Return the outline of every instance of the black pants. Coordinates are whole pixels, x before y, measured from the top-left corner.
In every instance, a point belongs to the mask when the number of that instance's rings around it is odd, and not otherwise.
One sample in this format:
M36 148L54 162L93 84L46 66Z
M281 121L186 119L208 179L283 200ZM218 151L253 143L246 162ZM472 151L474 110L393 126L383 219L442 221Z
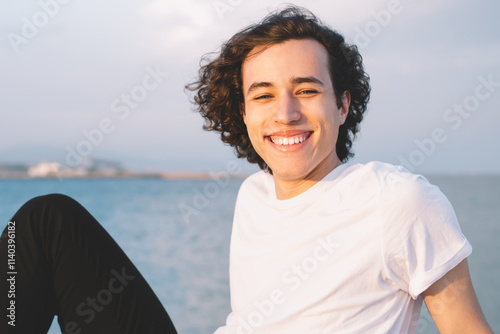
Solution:
M62 332L67 334L88 333L96 334L153 333L177 333L166 311L148 284L130 260L107 232L81 205L65 195L48 195L31 199L18 211L4 231L0 240L0 333L17 333L30 334L47 333L56 314Z

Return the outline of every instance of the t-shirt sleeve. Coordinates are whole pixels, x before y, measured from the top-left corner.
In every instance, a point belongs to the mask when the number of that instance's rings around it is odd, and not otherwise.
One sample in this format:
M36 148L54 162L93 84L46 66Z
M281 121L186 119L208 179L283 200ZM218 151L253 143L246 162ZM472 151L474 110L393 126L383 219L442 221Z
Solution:
M406 172L400 168L392 171L383 178L380 198L381 202L379 207L382 211L383 220L382 253L385 279L406 291L415 299L431 285L471 254L472 247L462 233L452 205L438 187L430 184L424 177Z

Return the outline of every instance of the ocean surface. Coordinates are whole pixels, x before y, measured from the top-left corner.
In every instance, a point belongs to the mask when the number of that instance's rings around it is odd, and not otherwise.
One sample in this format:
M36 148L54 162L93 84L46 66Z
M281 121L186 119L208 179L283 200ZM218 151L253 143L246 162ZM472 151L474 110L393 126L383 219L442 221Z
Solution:
M242 179L223 180L95 179L32 179L28 180L0 180L0 226L2 230L16 210L26 201L34 196L49 193L63 193L73 197L85 206L109 232L137 266L150 284L169 313L180 334L201 334L210 333L223 324L230 311L228 274L228 258L232 216L237 192ZM481 305L491 326L496 333L500 333L500 289L498 285L500 274L500 176L427 176L430 181L439 186L454 206L463 231L473 246L473 253L469 259L472 279ZM416 333L439 333L424 306ZM49 333L61 333L55 320Z

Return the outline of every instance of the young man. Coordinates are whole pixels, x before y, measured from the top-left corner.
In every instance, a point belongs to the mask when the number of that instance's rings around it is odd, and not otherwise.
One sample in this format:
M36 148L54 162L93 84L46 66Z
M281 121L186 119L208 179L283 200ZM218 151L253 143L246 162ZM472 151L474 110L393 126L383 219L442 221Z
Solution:
M207 121L205 128L221 132L221 140L235 147L238 155L258 164L264 170L249 177L241 186L236 206L231 243L230 268L232 313L228 316L226 326L219 328L216 334L231 333L415 333L423 299L441 333L492 333L480 309L471 283L466 258L471 254L471 246L461 232L451 205L440 191L420 176L411 174L402 168L377 162L353 165L344 164L352 154L351 145L366 108L370 93L369 80L356 47L347 45L342 36L322 24L311 13L296 7L290 7L235 35L223 46L220 55L201 68L199 81L187 87L197 92L195 99L199 111Z
M293 7L269 16L261 23L236 34L223 48L220 56L202 68L199 81L189 87L197 91L195 101L207 122L207 129L220 131L222 140L236 147L238 155L258 164L264 170L248 178L241 187L236 206L231 246L230 272L232 312L217 333L414 333L423 298L442 333L491 333L478 304L470 279L466 259L472 249L461 232L450 204L440 192L423 178L393 166L376 162L363 165L346 165L352 141L365 111L370 89L360 56L355 47L347 45L340 35L319 23L313 14ZM0 238L0 307L9 312L0 324L0 333L46 333L56 313L63 332L67 334L100 333L177 333L170 318L145 280L116 243L87 211L72 199L62 195L49 195L31 199L16 213ZM15 251L15 267L7 259Z

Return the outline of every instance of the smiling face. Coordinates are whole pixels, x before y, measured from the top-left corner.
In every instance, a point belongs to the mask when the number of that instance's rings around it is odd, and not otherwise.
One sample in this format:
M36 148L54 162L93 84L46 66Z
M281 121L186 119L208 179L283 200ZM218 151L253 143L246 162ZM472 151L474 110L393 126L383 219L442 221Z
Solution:
M243 116L252 145L261 158L266 162L273 172L278 198L283 199L294 197L311 187L341 163L335 150L339 127L345 121L348 111L350 99L349 93L345 92L341 108L338 107L330 74L327 50L316 40L292 40L273 45L262 51L262 47L258 47L251 51L242 66L242 75L244 98Z

